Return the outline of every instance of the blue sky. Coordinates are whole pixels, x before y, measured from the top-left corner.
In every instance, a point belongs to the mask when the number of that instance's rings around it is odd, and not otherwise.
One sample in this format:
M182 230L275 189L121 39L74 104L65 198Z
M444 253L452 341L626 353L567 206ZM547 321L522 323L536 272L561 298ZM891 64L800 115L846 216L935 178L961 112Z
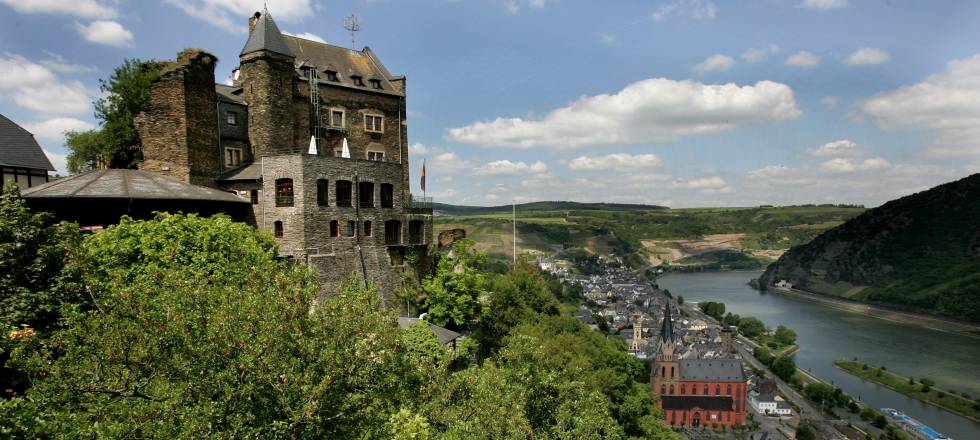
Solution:
M429 195L450 203L485 205L537 200L605 201L664 204L677 207L807 203L862 203L870 206L980 171L980 25L980 3L947 1L771 0L736 2L701 0L631 1L517 0L385 0L363 1L271 0L268 8L282 30L348 47L351 37L343 28L343 17L355 13L362 19L356 47L370 46L392 72L408 76L409 134L413 164L413 186L417 186L416 160L426 157ZM90 101L99 98L98 82L125 58L166 59L185 47L201 47L219 56L218 82L237 66L237 55L245 41L247 16L262 5L262 0L168 0L158 1L92 0L0 0L0 112L33 131L56 164L63 164L62 131L95 127Z

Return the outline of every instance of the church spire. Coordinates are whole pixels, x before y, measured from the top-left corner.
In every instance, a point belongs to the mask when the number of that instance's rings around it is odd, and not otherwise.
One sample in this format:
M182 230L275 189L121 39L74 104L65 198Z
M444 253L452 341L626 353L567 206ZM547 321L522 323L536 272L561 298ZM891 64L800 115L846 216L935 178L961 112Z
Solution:
M673 342L674 339L672 327L671 316L670 302L668 300L665 307L664 317L661 328L661 339L665 342Z
M250 20L250 34L245 46L241 51L240 56L259 51L266 51L288 56L295 56L286 44L278 27L266 8L260 12L256 12Z

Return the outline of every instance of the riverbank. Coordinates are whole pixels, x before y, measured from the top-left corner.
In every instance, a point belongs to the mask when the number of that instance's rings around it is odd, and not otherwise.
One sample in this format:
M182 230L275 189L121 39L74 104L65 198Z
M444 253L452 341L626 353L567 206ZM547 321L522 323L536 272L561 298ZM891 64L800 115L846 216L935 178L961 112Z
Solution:
M929 386L929 391L923 391L923 386L921 382L911 383L909 377L903 376L856 361L842 360L835 360L834 365L848 373L861 379L881 385L912 398L940 407L974 421L980 422L980 402L966 398L951 391Z
M893 322L908 323L938 331L956 333L980 339L980 325L947 319L930 315L896 310L876 305L857 302L841 298L795 289L785 289L771 288L764 292L785 295L821 303L828 306L853 313L857 313Z

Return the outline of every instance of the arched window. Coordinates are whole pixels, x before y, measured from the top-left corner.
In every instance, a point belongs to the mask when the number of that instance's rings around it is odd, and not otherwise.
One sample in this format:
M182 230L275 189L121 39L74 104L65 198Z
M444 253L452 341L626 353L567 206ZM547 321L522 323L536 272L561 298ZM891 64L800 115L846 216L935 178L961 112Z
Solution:
M721 395L721 387L720 385L716 385L715 391L715 395Z
M390 245L396 245L401 244L401 222L397 220L389 220L384 223L385 239L385 244Z
M732 385L730 384L727 385L727 390L726 395L731 395L732 393Z
M675 389L673 384L672 383L669 387L670 395L674 395L674 393Z
M356 231L355 226L355 221L351 220L347 221L347 226L345 230L345 233L347 237L352 237L354 236Z
M392 208L393 204L394 196L393 185L389 183L382 183L380 186L380 202L382 208Z
M284 233L283 225L282 221L275 221L274 224L274 236L277 238L282 238Z
M697 390L697 386L694 384L692 384L691 391L692 395L696 395L698 394Z
M666 370L665 366L662 366L661 371L661 377L666 377Z
M682 395L686 394L686 386L685 384L681 384L680 389L680 394Z
M363 236L367 237L371 237L373 234L372 226L372 222L370 221L364 221L363 226Z
M276 189L276 207L286 207L293 206L293 183L292 179L286 178L282 178L275 181Z
M661 392L660 390L661 396L666 395L666 386L667 385L663 384L661 386Z
M672 366L670 372L671 370L671 374L670 377L673 378L675 377L675 368L676 367Z
M336 188L336 206L347 207L352 206L352 182L345 180L339 180L335 182Z
M709 395L709 387L706 383L703 387L703 395Z
M374 207L374 183L370 182L359 182L358 187L358 191L359 207L364 208L369 208Z
M317 179L316 183L317 193L317 206L328 206L328 202L329 186L327 179Z
M338 237L339 235L339 222L336 220L331 220L329 226L330 237Z
M423 244L424 229L424 225L423 221L419 220L411 220L408 225L409 233L409 244Z

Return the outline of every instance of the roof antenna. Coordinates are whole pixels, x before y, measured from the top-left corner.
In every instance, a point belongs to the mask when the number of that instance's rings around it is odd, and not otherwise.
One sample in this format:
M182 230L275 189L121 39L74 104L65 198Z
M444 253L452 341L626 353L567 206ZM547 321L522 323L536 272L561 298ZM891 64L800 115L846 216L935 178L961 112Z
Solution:
M352 50L356 50L355 41L355 33L360 30L359 19L356 14L352 14L351 16L345 17L344 28L351 33L352 47L351 45Z

